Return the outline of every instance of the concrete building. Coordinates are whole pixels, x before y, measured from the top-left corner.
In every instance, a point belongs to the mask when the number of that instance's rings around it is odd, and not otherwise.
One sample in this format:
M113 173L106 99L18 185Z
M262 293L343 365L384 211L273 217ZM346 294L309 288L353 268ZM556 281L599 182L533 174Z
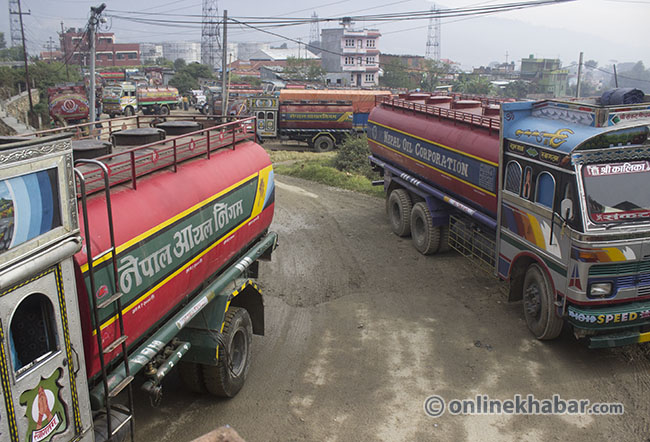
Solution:
M269 43L249 42L236 42L236 56L233 60L247 61L251 59L251 55L255 54L258 51L263 51L271 49Z
M250 55L249 60L252 61L285 61L290 58L313 60L319 60L318 56L307 50L303 47L298 47L296 48L284 48L282 49L278 48L260 49Z
M343 86L366 87L376 87L379 82L379 55L378 40L381 35L378 30L353 30L349 23L340 28L325 29L321 30L321 51L322 66L327 73L326 79L328 83Z
M115 43L115 37L114 33L96 33L96 67L129 66L137 66L141 64L139 43ZM60 35L61 48L65 54L69 57L70 63L85 66L90 65L89 54L89 47L87 35L82 29L76 29L72 28Z
M141 60L145 63L153 63L159 58L163 58L163 47L161 44L151 43L141 43L140 48Z
M527 80L536 84L538 89L538 93L545 96L556 97L566 96L568 73L568 69L561 69L561 63L559 59L536 59L532 53L529 57L521 60L521 67L520 76L522 80Z
M163 56L164 58L173 62L178 59L183 59L188 64L196 62L197 63L201 63L201 44L198 42L192 42L182 41L180 42L162 42L162 48Z

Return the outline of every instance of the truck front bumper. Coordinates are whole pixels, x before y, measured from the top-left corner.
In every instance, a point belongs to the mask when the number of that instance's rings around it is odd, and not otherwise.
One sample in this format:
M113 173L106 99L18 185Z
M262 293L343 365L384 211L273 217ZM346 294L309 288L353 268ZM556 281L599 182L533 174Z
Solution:
M650 342L650 301L641 301L612 306L588 307L569 305L567 321L582 334L589 336L589 348L595 348L612 347L645 342Z

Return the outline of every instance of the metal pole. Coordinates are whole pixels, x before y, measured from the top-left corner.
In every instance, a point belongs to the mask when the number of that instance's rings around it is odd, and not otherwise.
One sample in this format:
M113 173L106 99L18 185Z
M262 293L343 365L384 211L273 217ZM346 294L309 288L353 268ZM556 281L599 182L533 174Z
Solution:
M580 52L579 60L578 73L577 83L576 90L576 98L580 98L581 82L581 75L583 60L583 52Z
M620 87L618 85L618 80L616 66L614 63L613 68L614 72L615 86L616 88Z
M223 30L222 53L222 98L221 109L222 121L225 122L226 121L225 117L227 112L228 97L227 82L227 10L224 10L223 21Z
M33 103L31 93L29 74L28 65L28 60L27 56L25 40L24 29L21 6L20 0L18 0L18 11L20 22L23 50L25 69L26 88L28 93L30 109L30 113L34 113ZM27 122L28 126L30 124Z
M66 77L69 82L70 79L69 74L67 54L65 39L64 26L63 21L61 21L61 45L63 50L64 60L66 71Z
M95 46L95 29L96 19L94 11L94 8L91 8L91 16L89 22L89 34L90 56L90 85L88 93L90 106L89 112L90 122L94 123L96 119L96 115L95 76L96 53Z

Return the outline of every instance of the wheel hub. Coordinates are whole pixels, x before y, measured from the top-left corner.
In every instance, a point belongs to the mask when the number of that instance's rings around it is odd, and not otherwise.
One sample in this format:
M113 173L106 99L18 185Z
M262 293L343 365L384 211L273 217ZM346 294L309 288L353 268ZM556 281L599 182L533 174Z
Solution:
M526 290L525 295L525 308L529 316L537 318L539 316L541 309L541 294L538 286L534 284L529 286Z

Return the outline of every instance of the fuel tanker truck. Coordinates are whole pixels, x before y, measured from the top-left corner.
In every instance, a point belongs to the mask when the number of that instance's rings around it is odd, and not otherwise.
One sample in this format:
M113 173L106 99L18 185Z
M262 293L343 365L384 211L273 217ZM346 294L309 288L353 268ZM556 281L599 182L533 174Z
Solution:
M3 397L0 409L0 439L4 441L92 441L121 440L133 429L133 385L138 384L156 401L160 399L163 378L176 365L189 390L227 397L236 395L246 379L251 359L252 334L264 333L264 309L261 293L255 281L259 259L269 259L278 239L269 229L274 209L274 175L269 157L259 145L245 139L221 149L215 132L205 131L213 136L204 152L198 155L198 134L192 135L193 159L182 162L175 159L184 138L175 138L173 163L148 174L153 164L171 158L171 150L153 155L150 150L132 150L94 160L79 160L74 165L70 138L59 135L4 144L0 158L0 368ZM122 176L128 177L121 184L111 185ZM137 160L123 162L129 156Z
M509 283L509 301L522 301L526 324L536 339L549 340L558 337L565 323L592 348L650 342L650 99L642 94L635 104L604 103L605 99L555 100L503 103L499 106L482 106L480 101L413 94L399 99L380 98L369 117L368 135L371 164L382 173L388 219L394 234L411 237L416 250L427 255L453 249L483 265L497 277Z
M248 99L247 107L252 115L256 116L257 124L257 132L259 139L263 141L272 139L297 141L305 143L315 150L321 152L332 150L335 146L342 142L345 137L356 133L353 128L353 107L350 101L337 100L333 101L321 100L314 101L304 100L297 101L291 100L284 100L274 95L252 97Z

